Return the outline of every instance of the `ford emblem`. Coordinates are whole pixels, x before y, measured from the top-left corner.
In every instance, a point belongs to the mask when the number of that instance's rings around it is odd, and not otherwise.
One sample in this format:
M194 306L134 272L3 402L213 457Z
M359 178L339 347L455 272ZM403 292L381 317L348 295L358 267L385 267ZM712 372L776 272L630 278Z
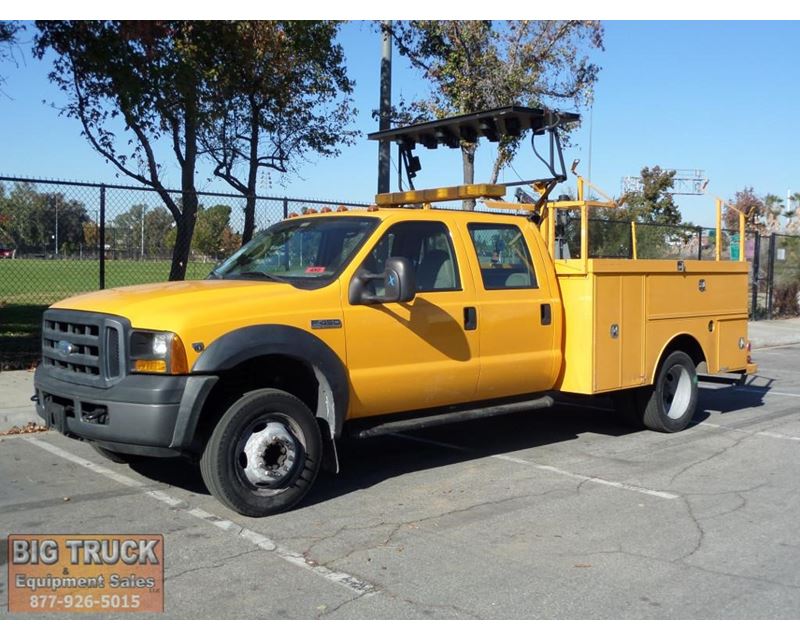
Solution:
M63 340L59 340L56 345L56 350L65 357L71 355L75 350L75 345L69 341Z

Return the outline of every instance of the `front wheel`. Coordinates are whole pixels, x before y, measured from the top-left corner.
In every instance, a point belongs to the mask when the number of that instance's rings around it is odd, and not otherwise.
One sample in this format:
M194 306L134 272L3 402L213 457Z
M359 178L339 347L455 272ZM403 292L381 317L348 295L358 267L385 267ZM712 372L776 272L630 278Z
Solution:
M305 404L291 394L275 389L263 389L247 393L234 403L221 418L208 441L200 461L201 474L210 492L225 505L244 516L263 517L287 510L294 506L307 494L318 474L321 465L322 451L321 435L316 419Z

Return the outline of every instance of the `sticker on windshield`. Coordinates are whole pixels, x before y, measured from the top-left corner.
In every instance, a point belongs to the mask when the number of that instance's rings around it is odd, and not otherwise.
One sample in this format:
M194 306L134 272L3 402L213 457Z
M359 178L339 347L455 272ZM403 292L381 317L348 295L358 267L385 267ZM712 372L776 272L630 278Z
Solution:
M310 266L305 269L306 274L307 273L324 273L326 269L324 266Z

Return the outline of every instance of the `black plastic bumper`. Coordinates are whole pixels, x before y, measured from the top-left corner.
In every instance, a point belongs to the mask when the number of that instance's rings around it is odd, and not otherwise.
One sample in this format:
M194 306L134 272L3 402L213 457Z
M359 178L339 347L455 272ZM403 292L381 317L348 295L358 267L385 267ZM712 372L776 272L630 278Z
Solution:
M106 389L66 382L49 375L47 369L40 366L35 372L34 383L37 397L36 410L50 427L70 436L93 442L115 451L156 456L180 455L191 451L198 417L205 399L218 378L214 376L182 376L128 375L110 388Z

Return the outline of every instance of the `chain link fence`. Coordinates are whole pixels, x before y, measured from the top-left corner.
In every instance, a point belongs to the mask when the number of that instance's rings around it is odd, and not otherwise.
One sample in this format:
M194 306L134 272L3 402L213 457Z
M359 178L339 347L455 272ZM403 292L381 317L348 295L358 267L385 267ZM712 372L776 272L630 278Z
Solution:
M29 180L0 177L0 300L5 305L47 305L72 294L106 288L168 280L178 234L177 225L158 193L151 189L70 182ZM197 216L186 263L186 279L204 278L214 266L242 246L246 197L222 193L199 192ZM254 214L256 231L309 208L365 207L365 204L264 197L256 197ZM170 191L173 198L180 204L180 192Z

